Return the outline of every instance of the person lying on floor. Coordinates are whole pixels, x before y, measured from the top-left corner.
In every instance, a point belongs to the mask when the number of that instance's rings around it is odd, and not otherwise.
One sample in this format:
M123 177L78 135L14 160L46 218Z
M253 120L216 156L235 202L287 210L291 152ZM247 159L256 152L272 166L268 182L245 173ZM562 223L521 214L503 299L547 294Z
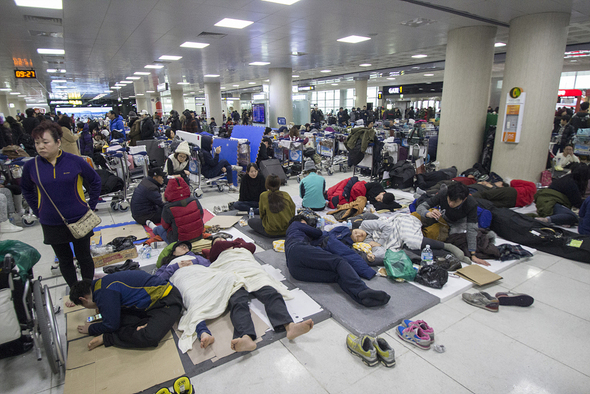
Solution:
M368 243L371 247L371 251L374 256L372 263L369 265L383 265L384 258L387 249L391 249L395 251L405 248L409 249L420 256L421 251L426 245L430 245L435 257L443 257L450 253L454 255L463 262L470 264L471 262L463 253L459 248L451 244L424 237L422 233L420 220L414 216L406 214L399 214L391 220L363 220L358 229L352 230L351 238L356 243Z
M170 279L172 283L178 283L187 307L187 311L179 323L179 330L183 331L179 346L183 352L191 348L193 339L188 339L195 335L200 342L200 348L206 348L216 341L205 322L206 319L212 319L221 315L229 304L230 318L234 327L233 339L230 345L235 352L250 351L256 349L256 335L249 308L250 294L264 303L267 316L276 332L286 331L287 338L291 340L306 333L314 327L311 319L295 324L287 310L282 293L286 294L281 284L270 277L253 257L256 246L239 238L230 242L219 238L214 241L209 254L210 260L192 253L186 243L180 242L176 244L172 253L172 258L167 266L163 266L155 273L162 279ZM213 295L218 293L226 294L216 299ZM187 326L197 328L188 331ZM186 267L190 268L176 273Z
M442 188L436 195L423 202L418 206L416 211L420 216L437 220L443 218L449 226L449 234L460 233L466 231L469 251L471 255L471 261L481 265L490 266L488 262L475 256L477 244L477 231L478 227L477 204L474 198L470 196L467 186L459 182L454 182L445 189Z
M97 309L102 316L102 321L94 323L87 323L76 327L79 333L95 336L88 345L89 351L104 344L105 347L113 346L123 348L136 348L157 347L160 341L170 330L181 314L183 308L182 297L178 289L165 280L140 270L133 270L114 273L92 281L86 279L78 282L71 287L69 299L75 304L90 309Z
M296 214L291 221L286 233L285 248L287 266L291 275L297 280L312 282L329 283L338 283L342 290L356 302L367 307L373 307L387 304L391 297L387 292L370 289L345 259L340 256L313 245L312 243L322 237L322 231L309 225L305 216Z
M376 210L386 209L392 211L402 206L396 202L393 194L386 192L379 182L371 182L359 181L358 177L352 177L344 180L329 188L326 193L329 207L334 209L339 205L343 205L350 202L355 201L358 196L366 196L368 201L372 203Z

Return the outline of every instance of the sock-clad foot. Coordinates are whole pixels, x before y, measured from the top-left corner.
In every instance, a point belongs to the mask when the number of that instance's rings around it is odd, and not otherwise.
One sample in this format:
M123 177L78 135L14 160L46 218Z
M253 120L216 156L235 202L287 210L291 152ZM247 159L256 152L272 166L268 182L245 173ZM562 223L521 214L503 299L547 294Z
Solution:
M308 320L298 323L290 323L285 325L287 335L286 335L289 340L292 340L299 336L304 334L308 332L313 328L314 324L312 320L308 318Z
M231 349L237 352L251 351L255 350L257 346L253 339L248 335L245 335L240 338L233 339L231 342Z
M387 304L390 299L391 298L389 294L383 291L379 291L368 288L360 292L358 295L361 301L361 304L368 307L381 306Z

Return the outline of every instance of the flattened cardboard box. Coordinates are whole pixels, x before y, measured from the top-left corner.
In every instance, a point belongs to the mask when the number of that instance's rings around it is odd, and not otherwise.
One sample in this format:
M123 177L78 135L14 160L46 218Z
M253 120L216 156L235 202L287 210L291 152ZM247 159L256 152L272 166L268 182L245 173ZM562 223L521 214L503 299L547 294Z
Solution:
M502 279L502 277L476 264L472 264L467 266L456 271L456 274L467 280L471 281L477 285L482 286L496 281Z
M137 248L133 247L135 248L126 249L119 252L115 252L95 257L93 257L95 268L99 268L108 265L126 261L128 259L138 258Z

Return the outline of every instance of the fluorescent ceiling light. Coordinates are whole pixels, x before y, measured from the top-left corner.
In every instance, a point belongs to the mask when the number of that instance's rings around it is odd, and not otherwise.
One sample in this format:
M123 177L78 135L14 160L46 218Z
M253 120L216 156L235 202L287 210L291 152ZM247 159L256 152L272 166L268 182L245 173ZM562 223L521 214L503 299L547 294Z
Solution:
M113 89L117 89L117 90L122 88L120 87L122 86L114 86L110 88Z
M190 94L195 94L195 92L193 91L191 92L188 93Z
M26 95L18 95L18 97L26 97Z
M424 54L416 54L418 55L413 55L410 57L415 58L425 58L428 56Z
M235 87L239 87L241 85L235 84L231 86Z
M503 47L507 45L506 43L501 42L497 42L493 45L496 47Z
M256 84L256 82L249 82L248 84L252 85Z
M136 77L130 76L132 77L126 77L126 79L131 80L139 80L142 78L140 77Z
M8 94L13 95L19 95L22 93L18 92L11 92Z
M0 91L7 92L11 91L13 89L9 88L0 88Z
M56 89L66 89L69 87L62 85L58 85L52 88Z
M298 75L292 75L292 78L297 78L300 76Z
M182 56L181 56L164 55L159 57L159 60L167 60L174 61L182 59Z
M424 76L433 76L435 75L431 73L428 73L424 74Z
M56 69L47 69L46 71L49 73L55 73L59 71Z
M142 96L145 94L140 93L136 93L136 96Z
M338 39L336 40L340 42L351 43L358 43L372 39L369 37L360 36L354 35L352 35L350 36Z
M337 85L339 84L335 83L330 84L333 86L339 86Z
M221 87L219 88L221 89L225 89L227 88L223 86Z
M151 73L149 72L134 72L134 75L151 75Z
M53 80L50 82L61 83L67 83L67 80Z
M66 73L66 70L64 69L60 69L59 72L62 73Z
M221 75L215 74L205 74L204 77L211 78L219 77Z
M269 65L270 63L271 62L267 62L255 61L257 62L253 62L249 63L249 65L258 66Z
M373 65L369 63L364 63L359 65L361 67L369 67Z
M63 55L65 54L65 50L63 49L58 49L42 48L38 48L37 51L39 54L56 55Z
M254 22L250 21L235 19L229 18L225 18L215 24L214 26L231 28L240 29L244 28L254 23Z
M125 85L133 83L133 81L129 81L125 80L124 81L120 81L119 84L121 84Z
M188 41L180 45L180 47L191 48L201 49L206 47L210 45L209 43L192 42Z
M328 73L332 71L328 69L324 69L326 70L321 70L320 72L324 73Z
M25 7L41 8L50 9L63 9L62 0L15 0L15 4L18 6Z
M146 93L155 93L155 91L151 90L146 90Z
M389 77L385 79L389 80L394 80L397 78L391 77Z
M154 69L160 69L164 67L163 65L147 65L143 68Z
M190 83L188 82L179 82L176 84L181 85L190 85Z
M103 93L106 94L113 93L113 91L111 90L109 90Z
M299 1L300 0L262 0L264 1L276 3L286 5L291 5Z

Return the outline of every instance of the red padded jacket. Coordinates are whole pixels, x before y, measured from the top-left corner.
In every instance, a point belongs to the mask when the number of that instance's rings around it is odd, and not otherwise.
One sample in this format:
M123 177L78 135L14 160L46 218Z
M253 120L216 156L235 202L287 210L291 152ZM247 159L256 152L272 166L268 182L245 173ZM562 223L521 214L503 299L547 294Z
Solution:
M163 207L161 224L167 231L167 239L169 243L180 241L193 241L201 239L204 230L203 215L203 209L199 201L191 195L189 187L181 177L177 177L169 180L164 195L167 202Z

